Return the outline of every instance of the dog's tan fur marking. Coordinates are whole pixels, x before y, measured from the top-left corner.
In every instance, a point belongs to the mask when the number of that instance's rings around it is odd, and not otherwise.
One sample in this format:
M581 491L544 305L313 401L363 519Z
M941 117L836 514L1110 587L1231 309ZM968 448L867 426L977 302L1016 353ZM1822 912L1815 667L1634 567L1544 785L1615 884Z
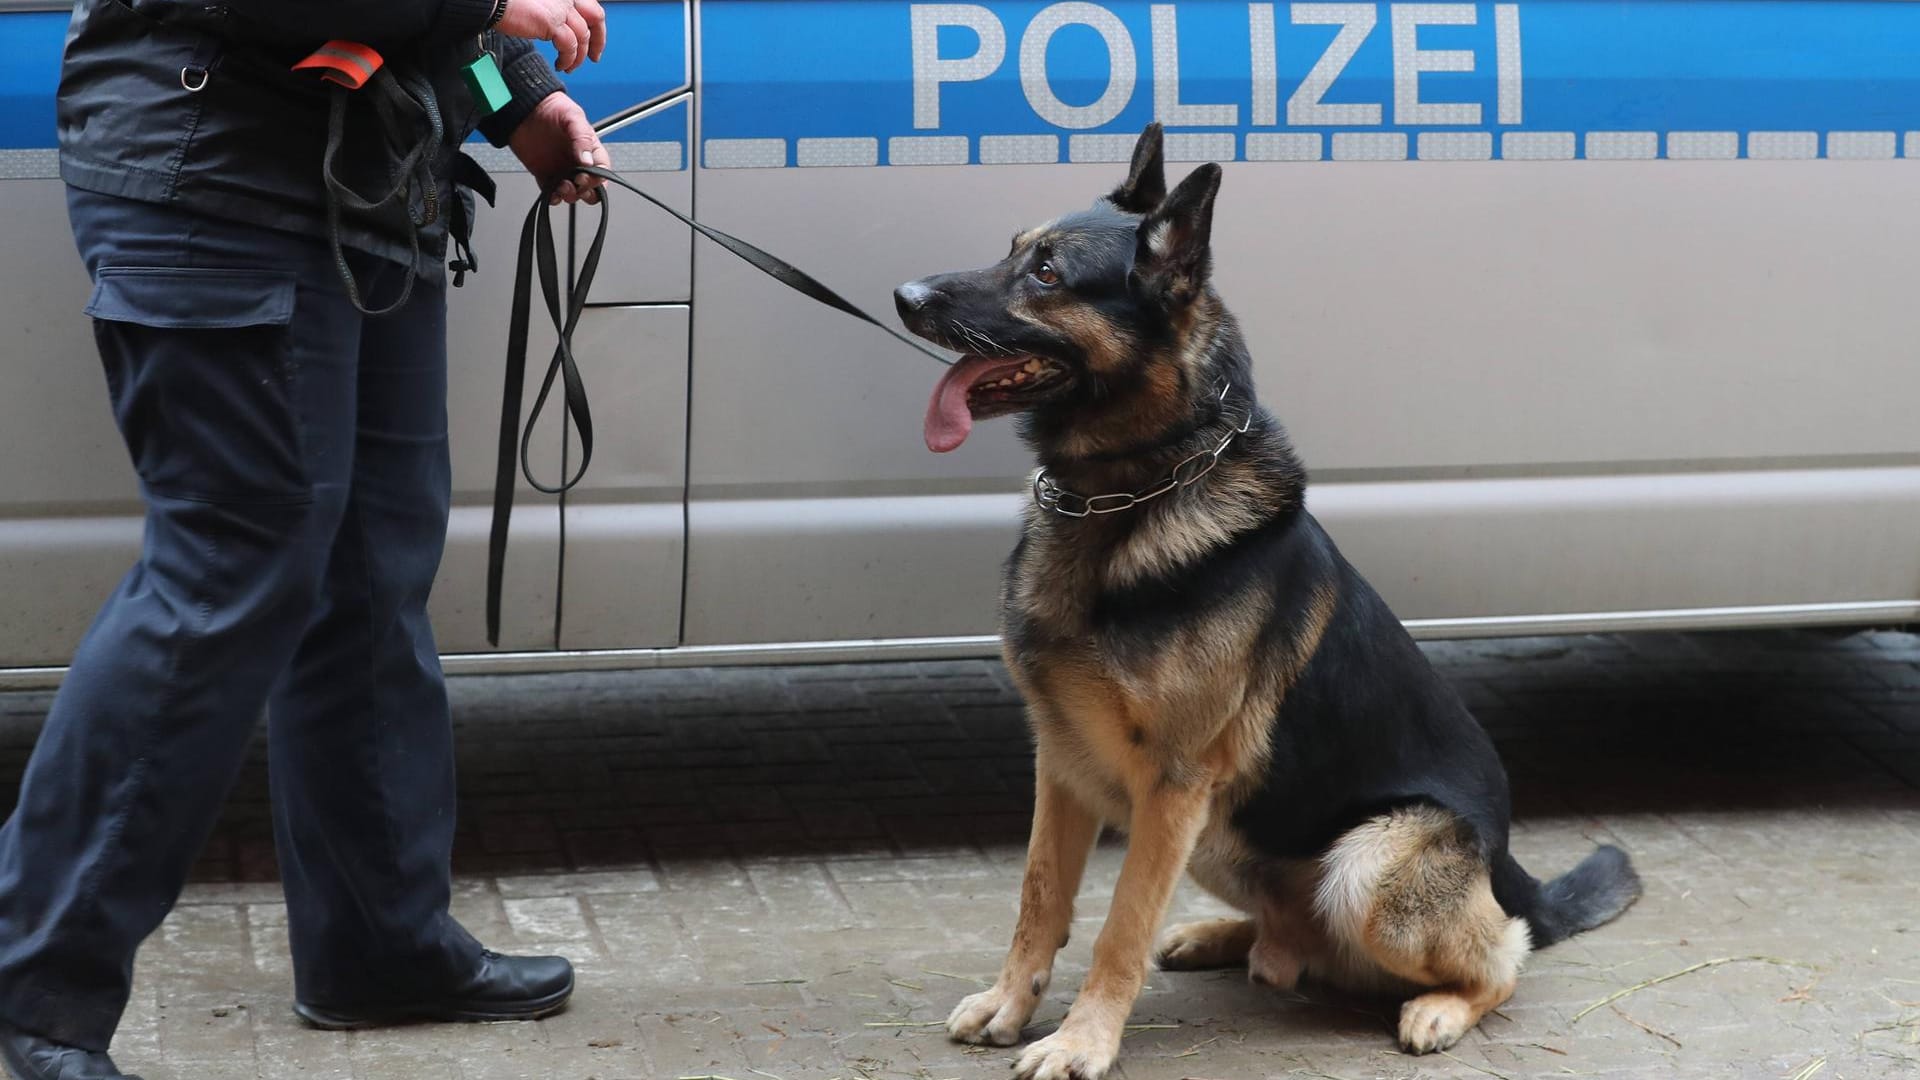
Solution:
M1200 970L1237 967L1246 963L1257 936L1256 922L1246 918L1217 918L1176 925L1163 935L1155 960L1163 970Z
M1108 373L1122 369L1133 362L1139 346L1137 339L1097 311L1082 304L1068 293L1042 293L1015 297L1008 302L1007 313L1020 321L1067 337L1079 347L1091 372Z
M949 1035L964 1042L1012 1045L1028 1022L1050 980L1054 958L1067 939L1082 873L1099 828L1097 817L1060 784L1042 756L1037 764L1035 809L1019 911L1013 941L996 984L988 990L964 999L948 1018Z
M1155 528L1134 530L1114 551L1107 566L1107 579L1111 585L1124 586L1169 572L1196 559L1288 508L1275 503L1271 485L1251 467L1241 462L1225 462L1217 466L1203 479L1206 489L1201 495L1178 490L1164 497Z
M1252 864L1227 822L1234 806L1258 785L1270 751L1271 721L1282 693L1312 654L1333 612L1333 592L1322 590L1287 644L1255 663L1260 631L1271 613L1265 598L1245 598L1179 631L1158 654L1129 665L1104 656L1097 636L1084 636L1084 605L1064 605L1056 614L1074 619L1072 643L1008 657L1009 667L1030 705L1044 792L1065 793L1108 821L1128 825L1129 853L1088 978L1061 1032L1035 1045L1021 1063L1038 1069L1051 1055L1110 1062L1150 958L1154 936L1179 873L1190 865L1215 867L1215 880L1254 903L1266 891L1241 885L1242 867ZM1311 887L1297 887L1293 914L1274 910L1262 920L1248 921L1211 948L1239 961L1259 950L1259 971L1290 986L1302 963L1284 959L1274 938L1261 951L1255 940L1276 931L1293 937ZM1044 907L1048 891L1031 884L1023 892L1021 925L1001 981L1004 985L1037 967L1026 909ZM1011 578L1015 604L1037 604L1062 590L1060 576L1037 577L1017 566ZM973 1018L1006 1007L999 984L984 1001L962 1006ZM991 1021L976 1019L956 1032L983 1032ZM1053 806L1037 811L1035 837L1041 836L1040 817L1058 812ZM1050 860L1030 860L1030 874L1044 870Z
M1094 947L1093 962L1080 993L1058 1031L1030 1047L1016 1066L1021 1075L1101 1077L1116 1059L1125 1023L1147 975L1154 937L1178 879L1205 824L1213 789L1209 778L1202 776L1187 784L1154 782L1142 791L1130 792L1134 805L1128 820L1130 841L1108 916Z
M1185 373L1178 363L1151 362L1141 366L1138 346L1116 331L1107 338L1098 337L1100 326L1087 320L1100 318L1083 310L1064 309L1059 313L1047 312L1048 326L1067 330L1074 340L1088 348L1088 366L1095 378L1129 370L1143 382L1130 393L1086 404L1072 429L1060 437L1060 451L1068 457L1094 459L1139 444L1143 434L1164 429L1182 420L1190 410Z
M1329 970L1334 952L1324 931L1312 917L1311 900L1316 871L1310 862L1291 861L1274 868L1268 878L1268 887L1257 910L1258 938L1249 959L1249 980L1279 990L1292 990L1305 973Z
M1114 371L1129 363L1138 343L1133 337L1094 310L1071 302L1056 303L1039 307L1042 314L1033 320L1065 334L1081 348L1090 369L1097 373Z
M1016 252L1030 247L1045 237L1055 228L1058 218L1025 230L1016 235L1012 245L1012 250Z
M1524 921L1507 915L1494 898L1486 866L1457 820L1435 807L1414 807L1373 819L1342 836L1322 859L1323 872L1314 897L1315 912L1325 924L1347 971L1361 973L1369 966L1392 979L1433 990L1406 1005L1401 1032L1403 1045L1420 1053L1447 1048L1510 995L1530 945Z

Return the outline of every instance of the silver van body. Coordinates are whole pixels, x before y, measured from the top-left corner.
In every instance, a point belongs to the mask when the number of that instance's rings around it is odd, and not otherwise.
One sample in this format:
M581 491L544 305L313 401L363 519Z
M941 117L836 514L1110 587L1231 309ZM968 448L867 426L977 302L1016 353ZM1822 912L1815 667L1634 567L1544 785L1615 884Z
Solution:
M1834 0L1560 0L1511 3L909 2L902 0L631 0L611 4L608 59L570 80L591 115L613 117L676 89L682 94L609 134L616 165L680 208L797 262L857 302L885 313L896 282L997 259L1014 229L1086 204L1115 183L1135 132L1160 118L1173 159L1227 164L1216 229L1216 284L1251 339L1263 399L1287 422L1313 473L1310 508L1417 634L1463 636L1654 628L1896 623L1920 618L1920 366L1912 284L1920 279L1920 4ZM952 456L927 453L919 429L935 368L883 335L796 296L632 198L612 200L611 247L576 342L592 395L598 446L586 483L559 501L522 487L514 520L502 647L486 647L482 617L486 536L513 244L534 189L504 153L478 146L503 195L479 227L482 270L451 298L456 512L433 611L454 670L699 664L991 653L998 570L1017 529L1031 462L1006 423L989 424ZM95 359L52 146L63 5L0 0L0 683L51 681L138 548L141 512ZM537 435L537 468L554 478L567 451L558 421Z

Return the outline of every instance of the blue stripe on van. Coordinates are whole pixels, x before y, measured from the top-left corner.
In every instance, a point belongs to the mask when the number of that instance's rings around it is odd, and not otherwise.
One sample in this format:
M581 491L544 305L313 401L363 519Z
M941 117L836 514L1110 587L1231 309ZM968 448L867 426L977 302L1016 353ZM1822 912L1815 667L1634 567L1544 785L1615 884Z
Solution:
M0 149L47 149L55 146L55 92L69 15L57 12L0 14Z
M690 79L684 5L677 0L607 3L608 47L602 63L587 63L563 79L590 118L597 121L687 83ZM685 110L670 110L668 115L626 126L608 137L608 142L661 141L686 142ZM551 59L551 47L543 45L538 47Z
M608 4L609 48L604 63L587 65L564 80L589 115L597 120L684 84L689 78L684 7L678 0L630 0ZM0 150L48 150L56 147L55 98L68 14L56 12L0 14ZM613 143L647 143L656 151L671 143L679 148L683 168L688 123L684 107L625 127L608 137Z
M1124 154L1123 137L1135 134L1165 106L1221 106L1223 110L1185 114L1168 131L1195 135L1181 144L1184 156L1239 157L1882 157L1920 129L1920 4L1875 0L1520 0L1515 3L1341 5L1372 17L1348 28L1293 23L1294 9L1309 6L1244 0L1186 0L1168 6L1126 0L1072 5L1073 22L1035 31L1036 16L1066 8L1036 0L951 5L940 20L923 20L917 66L913 5L903 0L727 0L702 5L702 153L712 164L769 165L1089 159ZM1289 118L1289 101L1340 35L1359 47L1319 100L1362 108ZM956 24L967 20L953 8L986 9L985 37L1004 40L1004 52L990 69L955 64L982 51L981 29ZM1424 62L1471 61L1471 71L1411 70ZM1462 24L1411 25L1436 7ZM1272 47L1256 49L1255 25L1272 25ZM1152 7L1171 9L1170 26L1163 21L1157 46ZM1516 26L1518 47L1501 48L1500 26ZM1457 107L1398 114L1398 103ZM1113 47L1134 55L1132 65L1116 70ZM1519 87L1502 109L1501 76ZM921 113L916 115L915 70L921 74ZM1166 78L1169 57L1177 59L1178 83Z

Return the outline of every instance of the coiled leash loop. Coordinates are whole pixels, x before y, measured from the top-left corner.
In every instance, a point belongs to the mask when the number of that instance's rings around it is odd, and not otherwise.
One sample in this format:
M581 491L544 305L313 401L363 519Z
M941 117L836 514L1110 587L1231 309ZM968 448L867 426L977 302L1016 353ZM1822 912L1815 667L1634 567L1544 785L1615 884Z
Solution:
M421 254L420 232L439 220L441 195L435 175L435 154L444 139L444 125L433 84L416 70L395 68L375 49L354 41L332 39L291 68L312 73L331 85L327 133L321 173L326 195L327 236L335 266L351 303L362 313L376 318L399 310L410 299ZM407 219L410 250L407 272L397 297L383 307L370 307L346 257L342 237L344 211L376 219L388 211ZM344 145L348 111L353 96L364 88L371 97L388 152L389 187L375 195L363 195L339 178L338 161Z
M563 308L559 290L559 270L547 192L542 193L531 208L521 234L508 341L488 561L486 618L489 644L498 645L508 528L514 497L516 466L536 490L549 494L561 494L576 486L585 475L593 453L593 427L585 388L572 347L572 338L598 268L609 222L609 191L601 188L598 225ZM880 329L944 366L955 362L868 313L794 265L732 235L686 216L608 168L581 164L573 172L592 175L641 197L787 287L813 300ZM562 385L563 405L580 435L581 459L578 468L552 487L534 477L529 455L532 432L558 378ZM536 270L557 341L549 366L524 425L520 419L530 324L533 276Z

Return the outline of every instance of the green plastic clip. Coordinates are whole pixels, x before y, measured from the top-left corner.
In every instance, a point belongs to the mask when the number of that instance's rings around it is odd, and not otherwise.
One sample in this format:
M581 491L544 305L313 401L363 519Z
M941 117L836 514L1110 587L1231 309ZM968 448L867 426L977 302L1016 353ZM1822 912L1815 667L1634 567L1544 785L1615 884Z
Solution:
M512 94L504 79L498 66L490 52L482 51L479 57L463 67L462 73L473 98L483 115L490 115L499 111L511 102Z

